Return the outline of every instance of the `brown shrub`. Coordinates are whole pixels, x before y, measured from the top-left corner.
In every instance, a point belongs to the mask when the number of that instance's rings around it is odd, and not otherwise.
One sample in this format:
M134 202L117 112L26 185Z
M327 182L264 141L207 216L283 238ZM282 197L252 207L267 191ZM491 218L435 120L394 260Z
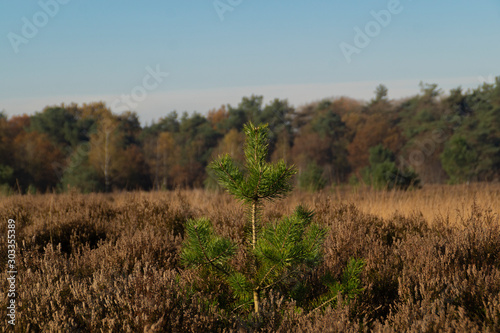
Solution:
M264 300L260 317L235 315L228 306L232 297L227 288L218 278L201 279L179 265L179 251L183 240L184 224L190 218L209 217L218 233L239 242L244 239L246 211L226 194L195 191L117 193L113 194L20 196L4 198L0 204L0 218L4 221L12 217L16 220L17 254L17 298L16 330L22 332L96 331L125 332L145 331L188 332L256 331L269 332L402 332L442 331L447 332L500 332L500 226L498 213L471 199L466 207L452 216L435 215L431 222L419 210L401 211L385 217L366 214L355 203L335 199L337 194L313 194L297 193L278 205L266 204L262 215L265 222L290 213L298 201L316 210L315 220L329 229L324 249L324 260L318 271L303 277L311 287L310 299L322 290L321 275L328 271L338 280L350 257L363 258L366 264L361 277L364 290L350 305L313 312L310 316L293 301L274 291ZM0 294L0 316L6 318L7 293ZM5 239L2 235L0 263L5 266L7 258ZM4 291L8 287L4 270L0 285ZM0 232L6 236L6 223L1 223ZM4 330L8 324L4 318L0 325Z

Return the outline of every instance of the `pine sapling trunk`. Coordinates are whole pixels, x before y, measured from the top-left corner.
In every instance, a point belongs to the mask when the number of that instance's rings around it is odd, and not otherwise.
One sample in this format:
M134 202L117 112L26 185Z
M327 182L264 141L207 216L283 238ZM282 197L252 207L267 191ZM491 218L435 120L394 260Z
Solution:
M259 291L257 287L253 292L254 304L254 311L256 314L259 313L259 300L260 302Z
M254 200L252 203L251 221L252 223L252 246L253 250L255 250L256 244L256 234L257 212L257 208L258 200ZM259 290L257 285L253 291L254 307L254 312L257 313L259 312ZM255 261L254 265L258 264Z
M252 223L252 247L255 251L256 243L256 234L257 206L257 200L254 200L252 203L251 221Z

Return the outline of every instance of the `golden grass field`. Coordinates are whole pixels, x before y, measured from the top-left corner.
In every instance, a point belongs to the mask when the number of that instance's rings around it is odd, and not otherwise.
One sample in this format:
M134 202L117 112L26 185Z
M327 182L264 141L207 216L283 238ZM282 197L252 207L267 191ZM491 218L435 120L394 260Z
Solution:
M500 184L472 184L470 185L426 185L422 189L415 191L379 191L368 189L344 191L339 190L331 192L331 199L338 202L353 203L363 212L385 218L389 218L396 213L408 216L412 214L422 214L426 221L431 224L437 219L448 218L451 222L459 220L461 216L465 216L470 214L474 203L479 206L500 215Z
M337 187L317 193L303 192L296 191L288 197L275 203L266 204L266 208L270 209L274 206L285 207L290 211L298 204L306 204L312 207L322 202L328 201L332 204L354 204L360 211L386 219L396 214L408 217L420 213L431 226L438 219L449 219L450 223L457 221L461 218L471 214L474 204L495 214L500 214L500 184L492 184L482 183L466 185L426 185L422 189L411 191L387 191L375 190L369 187ZM185 196L191 206L201 209L211 209L211 193L203 190L189 190ZM170 197L173 192L141 192L139 193L129 193L118 196L115 200L134 200L138 197L150 200L157 200L163 196Z
M355 331L394 332L445 332L500 332L500 184L472 184L468 185L435 185L412 191L378 191L367 188L338 187L318 193L294 192L285 199L265 204L262 215L263 224L290 213L299 202L315 210L315 221L328 229L323 262L317 270L330 272L339 279L349 257L362 258L366 264L361 276L364 291L348 305L329 308L308 317L302 315L293 302L279 295L271 295L263 304L262 314L256 319L229 312L222 300L232 296L218 279L202 280L193 272L182 267L179 257L186 220L208 216L219 234L237 241L243 239L246 213L243 206L225 193L200 190L181 190L166 192L137 192L85 195L76 193L14 196L0 198L2 249L0 263L4 268L7 263L6 239L8 218L16 220L17 255L16 301L17 305L15 332L218 332L227 331L334 332ZM7 330L7 293L0 294L0 329ZM1 285L3 291L8 289L7 274L4 270ZM306 277L312 285L319 284L316 274Z

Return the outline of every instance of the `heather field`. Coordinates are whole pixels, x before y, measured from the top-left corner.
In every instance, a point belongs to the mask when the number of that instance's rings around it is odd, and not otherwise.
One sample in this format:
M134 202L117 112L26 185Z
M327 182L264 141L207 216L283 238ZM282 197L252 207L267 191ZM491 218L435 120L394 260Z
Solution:
M298 302L277 290L268 292L262 299L261 312L257 315L231 307L232 294L225 283L216 276L204 277L181 265L180 254L188 219L209 217L217 233L241 243L245 234L246 213L244 206L225 193L196 190L99 194L51 194L2 197L0 202L1 266L7 267L7 249L8 219L14 219L17 244L16 309L15 332L342 332L500 332L500 184L473 184L469 185L434 185L411 191L378 191L367 188L338 187L320 192L294 192L284 200L264 204L261 220L264 225L291 213L297 204L303 204L315 212L314 221L327 229L321 265L303 278L312 288ZM361 291L350 301L340 294L337 301L315 311L308 305L323 288L320 277L329 272L333 279L340 280L349 258L361 258L365 264L360 275ZM7 330L8 276L4 269L1 277L0 313L2 330Z

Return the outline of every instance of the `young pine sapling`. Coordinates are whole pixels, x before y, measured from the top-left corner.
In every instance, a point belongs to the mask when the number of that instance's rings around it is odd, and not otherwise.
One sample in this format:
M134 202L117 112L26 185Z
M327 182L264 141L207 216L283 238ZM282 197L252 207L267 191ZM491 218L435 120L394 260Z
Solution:
M207 272L215 274L223 278L243 305L253 302L255 314L259 312L261 296L264 292L288 286L302 274L319 265L322 253L322 246L327 231L312 223L313 213L299 205L292 215L281 220L263 227L258 223L263 200L271 201L283 197L292 190L291 178L296 172L293 166L288 166L282 161L275 163L268 163L266 159L268 152L268 132L267 125L255 126L250 122L243 127L246 137L244 149L245 161L242 171L228 155L217 158L210 165L219 182L228 192L248 206L251 229L246 249L248 261L239 269L230 265L230 260L236 253L236 246L233 242L215 235L210 222L205 218L187 221L186 230L186 238L182 249L181 258L184 264L189 267L197 267Z

